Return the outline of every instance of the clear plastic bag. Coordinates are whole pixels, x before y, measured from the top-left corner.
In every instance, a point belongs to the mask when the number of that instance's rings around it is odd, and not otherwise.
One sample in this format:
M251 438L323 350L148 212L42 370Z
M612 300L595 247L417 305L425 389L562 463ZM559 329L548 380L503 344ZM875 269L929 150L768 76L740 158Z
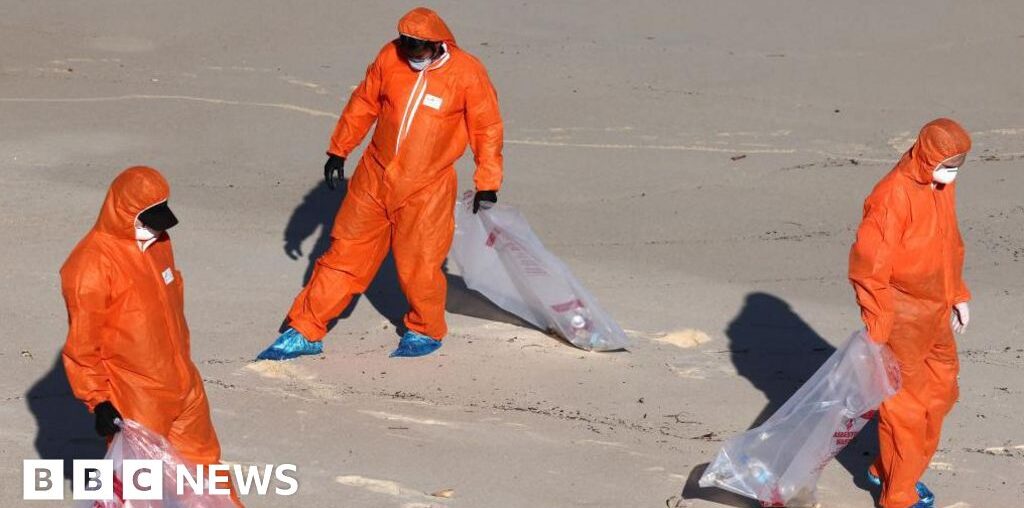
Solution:
M234 508L235 504L228 495L197 494L186 484L182 495L177 495L177 467L182 464L195 476L196 467L181 457L164 437L154 433L135 421L126 419L120 422L121 431L115 435L104 459L113 461L115 499L102 501L82 501L77 504L75 508ZM122 473L124 460L159 460L163 462L163 500L123 500L123 488ZM222 482L219 487L226 488Z
M874 415L879 405L899 389L900 379L898 365L890 350L871 341L861 330L851 336L795 394L762 425L728 440L700 479L701 487L717 487L761 501L762 506L813 506L816 502L816 487L821 471L857 434Z
M624 332L571 273L567 266L545 248L522 215L514 208L504 205L496 205L472 214L473 193L469 191L456 206L456 228L451 255L468 287L479 292L500 307L543 329L555 332L579 348L595 351L607 351L629 347L629 339Z

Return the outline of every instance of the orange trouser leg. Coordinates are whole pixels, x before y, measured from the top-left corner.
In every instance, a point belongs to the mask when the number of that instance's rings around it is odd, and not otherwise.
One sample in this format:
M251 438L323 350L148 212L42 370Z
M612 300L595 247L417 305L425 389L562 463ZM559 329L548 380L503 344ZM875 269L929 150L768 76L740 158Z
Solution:
M940 441L942 424L947 414L951 411L959 396L957 377L959 372L959 364L955 342L951 331L947 331L932 349L926 360L927 372L930 378L929 393L926 404L928 409L925 439L925 453L929 463L937 449Z
M409 330L440 340L447 334L445 311L447 291L447 280L442 268L451 246L454 230L454 210L457 188L455 173L451 170L441 180L412 196L395 214L396 221L393 242L393 253L401 286L411 307L403 322Z
M327 334L327 323L341 314L350 303L353 296L366 290L380 266L387 253L390 241L391 228L384 207L360 190L350 187L350 192L346 197L336 217L331 246L327 252L317 260L311 279L295 300L288 315L290 325L311 341L321 340Z
M926 466L924 437L926 425L926 409L912 392L904 388L894 396L882 404L879 413L880 456L877 465L883 484L880 506L884 508L908 508L918 501L915 485Z
M951 332L947 329L939 332L940 337L922 358L906 358L899 355L899 349L894 348L900 358L903 387L896 395L882 404L879 415L880 456L874 467L884 481L880 505L884 508L906 508L917 502L916 484L924 474L938 446L943 420L955 403L958 393L956 378L959 366Z
M193 463L206 465L219 463L221 456L221 451L218 439L210 417L209 406L201 380L197 380L196 384L185 400L185 407L181 413L171 424L170 429L166 436L168 440L185 459Z
M183 458L194 464L207 466L220 463L221 453L219 442L210 415L209 407L201 379L197 379L193 389L186 399L184 411L174 420L166 437ZM231 481L226 483L222 481L217 484L218 488L228 488L233 502L239 507L243 506ZM224 478L223 474L219 474L219 478Z

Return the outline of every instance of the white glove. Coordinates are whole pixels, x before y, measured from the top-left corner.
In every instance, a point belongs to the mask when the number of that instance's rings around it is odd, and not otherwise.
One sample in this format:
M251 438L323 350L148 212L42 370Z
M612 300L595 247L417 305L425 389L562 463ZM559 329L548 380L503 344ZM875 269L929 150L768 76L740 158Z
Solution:
M953 331L959 334L963 334L970 321L970 316L969 307L967 301L954 305L952 319L952 325Z

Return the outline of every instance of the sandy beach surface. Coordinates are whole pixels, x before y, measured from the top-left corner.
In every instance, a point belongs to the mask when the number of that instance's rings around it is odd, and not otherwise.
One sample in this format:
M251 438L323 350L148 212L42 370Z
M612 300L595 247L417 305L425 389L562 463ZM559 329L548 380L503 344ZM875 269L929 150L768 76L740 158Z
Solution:
M283 363L253 363L254 356L271 341L318 253L343 194L321 186L324 151L338 113L366 66L413 3L313 1L42 2L1 0L0 10L0 315L0 505L21 506L22 459L103 456L89 414L69 394L59 357L67 326L57 271L70 250L92 224L111 178L130 164L152 164L167 175L180 225L172 231L178 265L184 274L194 360L204 376L226 462L242 464L295 463L302 488L294 497L246 497L251 507L747 507L748 501L696 487L696 479L727 437L747 429L782 404L861 322L845 270L863 199L929 119L949 115L965 124L975 144L958 184L959 219L967 246L966 279L973 292L972 323L960 342L961 394L926 478L944 508L1018 507L1024 492L1024 190L1024 2L742 1L434 2L462 45L486 64L500 95L506 126L506 181L499 199L522 210L546 245L565 261L634 339L629 352L590 354L528 327L465 289L453 268L448 309L451 332L439 354L421 359L388 359L405 306L391 261L326 340L324 356ZM877 447L870 427L822 475L819 494L824 507L872 507L862 474ZM471 186L472 157L459 162L461 189Z

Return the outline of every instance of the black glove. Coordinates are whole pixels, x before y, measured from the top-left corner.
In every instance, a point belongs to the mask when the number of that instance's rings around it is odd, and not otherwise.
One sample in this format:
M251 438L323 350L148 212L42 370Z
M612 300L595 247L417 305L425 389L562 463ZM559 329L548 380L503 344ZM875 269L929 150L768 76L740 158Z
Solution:
M344 178L344 173L343 169L345 158L333 154L329 154L329 157L324 167L324 176L328 187L333 190Z
M98 434L104 437L110 437L121 430L114 422L115 419L120 419L121 415L113 405L108 401L99 404L94 407L94 412L96 419L95 427Z
M476 214L481 207L481 202L486 202L490 204L483 207L485 210L497 202L497 191L476 191L473 203L473 213Z

